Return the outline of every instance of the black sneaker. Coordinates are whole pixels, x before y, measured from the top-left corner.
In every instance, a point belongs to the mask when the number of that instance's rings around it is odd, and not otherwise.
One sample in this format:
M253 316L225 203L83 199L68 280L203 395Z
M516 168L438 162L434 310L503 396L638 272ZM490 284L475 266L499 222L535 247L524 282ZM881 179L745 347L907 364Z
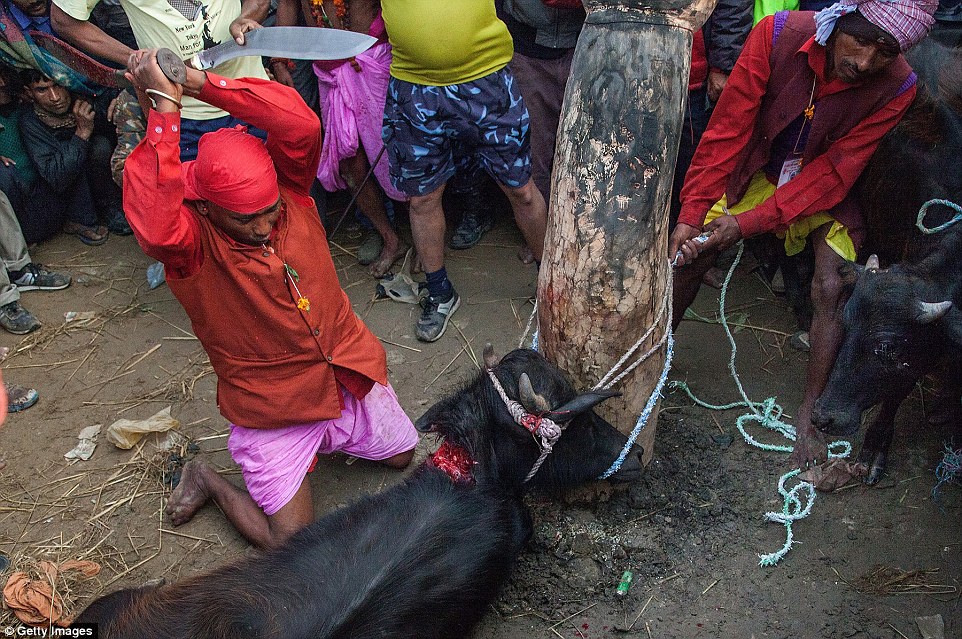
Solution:
M14 301L0 307L0 325L9 332L14 334L21 335L29 333L40 328L42 324L31 313L22 307L18 301Z
M39 263L29 263L22 269L15 271L8 271L9 280L21 291L43 290L48 291L66 289L72 283L70 274L51 272Z
M106 225L107 228L110 233L119 236L128 236L134 234L127 220L121 207L111 207Z
M460 305L460 297L453 288L448 296L428 296L421 300L422 312L416 326L416 336L419 341L426 342L433 342L437 340L444 334L450 318Z
M493 219L489 213L483 213L477 210L466 211L453 236L449 244L450 248L458 250L468 249L479 243L483 235L493 227Z

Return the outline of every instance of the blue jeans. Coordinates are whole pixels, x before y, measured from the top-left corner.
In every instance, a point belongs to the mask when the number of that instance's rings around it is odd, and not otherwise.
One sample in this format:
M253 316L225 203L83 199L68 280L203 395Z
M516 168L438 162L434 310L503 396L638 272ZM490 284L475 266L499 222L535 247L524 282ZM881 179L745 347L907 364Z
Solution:
M229 128L242 125L247 127L247 132L265 141L268 136L265 131L249 125L231 115L221 117L208 120L199 120L183 119L181 123L181 136L180 143L181 153L180 157L182 162L197 159L198 145L200 137L206 133L215 131L224 128Z

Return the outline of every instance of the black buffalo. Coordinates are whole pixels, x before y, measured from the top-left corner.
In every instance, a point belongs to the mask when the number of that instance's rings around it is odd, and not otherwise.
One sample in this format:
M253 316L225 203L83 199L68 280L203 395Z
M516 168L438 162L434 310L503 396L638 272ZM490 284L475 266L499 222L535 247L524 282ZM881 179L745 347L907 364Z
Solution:
M605 471L626 444L627 438L590 410L608 394L577 395L561 373L532 350L516 350L499 362L486 357L508 396L520 400L532 414L556 408L555 421L568 423L561 438L529 484L523 482L539 455L539 447L530 433L513 420L485 372L463 389L433 406L416 424L420 431L439 433L469 476L456 482L429 459L398 485L332 512L297 534L283 547L171 585L116 592L93 602L78 618L77 623L99 623L101 639L239 638L313 639L334 638L465 638L496 596L531 531L531 521L521 498L526 486L565 487L591 480ZM632 480L643 470L636 449L613 479Z
M861 178L857 192L868 222L868 244L882 255L882 263L899 262L888 269L880 268L879 259L873 255L864 267L848 266L844 275L855 284L843 314L846 336L826 388L812 417L820 431L835 436L850 436L860 428L862 411L881 403L881 410L866 432L859 460L868 483L877 483L886 468L897 409L922 376L938 369L943 378L944 392L955 410L948 418L958 420L961 383L960 358L962 350L962 223L930 236L914 228L920 207L932 197L962 203L962 52L962 26L944 25L911 52L911 61L921 79L918 97L903 120L886 137ZM950 220L955 211L935 204L924 222L930 228Z

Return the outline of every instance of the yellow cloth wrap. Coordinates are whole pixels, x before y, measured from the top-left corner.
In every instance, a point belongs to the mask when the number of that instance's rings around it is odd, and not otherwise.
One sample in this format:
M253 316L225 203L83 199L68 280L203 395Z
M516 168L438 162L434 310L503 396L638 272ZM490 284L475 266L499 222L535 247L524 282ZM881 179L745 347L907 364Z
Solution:
M848 261L856 261L856 249L848 233L848 229L826 212L820 212L800 219L791 224L786 232L775 233L778 237L784 239L786 254L790 256L798 254L804 249L808 236L816 229L828 223L832 224L825 241L833 251ZM765 201L774 194L776 187L760 172L754 175L743 198L734 206L728 209L728 213L735 215L751 210ZM726 214L727 196L723 195L721 199L710 209L706 217L705 224Z

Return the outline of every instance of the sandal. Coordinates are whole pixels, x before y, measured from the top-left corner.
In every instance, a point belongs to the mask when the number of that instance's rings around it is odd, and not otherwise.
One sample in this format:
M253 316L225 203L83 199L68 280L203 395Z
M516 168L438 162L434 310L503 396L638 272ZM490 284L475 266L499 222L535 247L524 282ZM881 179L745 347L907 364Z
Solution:
M415 283L410 274L410 265L412 261L413 248L409 248L406 253L400 271L396 274L390 272L381 277L376 287L376 295L378 299L389 298L400 303L417 304L427 291L426 282Z
M39 398L38 392L34 389L8 383L4 383L5 391L7 395L8 403L8 413L16 413L31 407L36 404Z
M102 226L93 227L84 225L76 222L67 222L63 228L63 232L70 235L75 235L85 244L91 246L98 246L103 244L107 241L108 231L106 227Z

